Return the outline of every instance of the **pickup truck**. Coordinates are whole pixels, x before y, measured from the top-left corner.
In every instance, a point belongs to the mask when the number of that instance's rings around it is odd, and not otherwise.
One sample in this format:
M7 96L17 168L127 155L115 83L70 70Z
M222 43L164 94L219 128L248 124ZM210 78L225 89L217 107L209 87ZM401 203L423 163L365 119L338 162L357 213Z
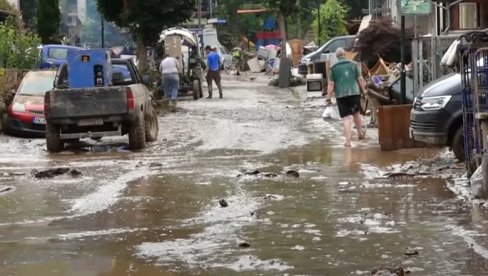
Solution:
M121 59L111 59L112 71L112 84L108 86L85 88L69 88L68 79L68 65L64 64L58 68L54 82L54 88L46 93L44 99L44 110L46 118L46 144L49 152L58 152L63 150L65 142L77 141L82 138L88 138L99 139L104 136L118 136L128 134L129 140L129 150L139 150L145 148L147 142L156 141L159 129L157 114L153 108L152 101L152 94L143 83L142 78L131 60Z

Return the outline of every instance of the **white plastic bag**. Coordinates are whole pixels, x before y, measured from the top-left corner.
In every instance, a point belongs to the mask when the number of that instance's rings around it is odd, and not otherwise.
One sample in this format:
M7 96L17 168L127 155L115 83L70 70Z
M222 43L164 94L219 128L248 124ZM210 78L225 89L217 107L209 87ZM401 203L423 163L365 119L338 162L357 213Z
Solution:
M324 120L339 120L340 118L340 117L337 106L330 105L326 107L322 114L323 121Z

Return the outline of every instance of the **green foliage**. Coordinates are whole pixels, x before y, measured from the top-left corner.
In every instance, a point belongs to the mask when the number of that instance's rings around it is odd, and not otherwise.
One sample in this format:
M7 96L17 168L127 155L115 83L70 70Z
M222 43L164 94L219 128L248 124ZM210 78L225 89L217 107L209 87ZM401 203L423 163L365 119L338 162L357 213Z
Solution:
M40 0L20 0L20 7L22 15L22 18L27 27L31 29L31 30L35 30L36 29L37 21L37 13L38 1Z
M60 23L60 19L59 0L39 0L39 4L37 12L37 31L42 40L44 44L52 43L56 34L58 33Z
M13 19L10 19L0 24L0 68L15 68L28 69L35 68L39 61L39 53L37 48L40 43L40 39L36 34L17 28Z
M129 27L133 35L142 41L147 45L152 45L158 41L160 32L166 28L176 26L188 20L193 13L196 4L196 0L147 0L143 1L137 0L97 0L98 9L108 21L113 21L120 27Z
M326 0L328 1L320 6L320 32L319 34L318 15L317 9L314 13L314 17L315 19L312 24L313 29L320 39L321 44L322 43L327 41L331 38L342 35L347 35L347 32L345 18L348 10L344 3L340 0Z
M286 17L294 14L298 12L299 10L298 0L270 0L268 1L267 1L269 9L270 8L276 10L280 12Z

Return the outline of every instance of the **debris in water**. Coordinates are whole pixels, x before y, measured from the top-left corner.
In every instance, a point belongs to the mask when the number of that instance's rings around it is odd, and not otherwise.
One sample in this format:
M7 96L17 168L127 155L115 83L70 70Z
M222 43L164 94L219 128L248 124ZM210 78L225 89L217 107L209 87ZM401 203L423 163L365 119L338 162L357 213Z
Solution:
M62 175L67 173L71 170L68 168L53 168L55 169L51 169L42 171L33 170L32 173L33 174L35 178L52 178L56 176Z
M405 178L410 178L416 176L414 175L409 173L399 172L394 172L396 173L391 173L387 174L388 178L400 179Z
M0 186L0 193L4 193L10 191L11 191L15 188L14 187L8 186Z
M405 252L406 257L407 256L410 256L419 255L419 251L417 250L415 250L407 248Z
M269 172L265 173L260 174L263 175L265 177L277 177L278 175L277 173Z
M76 169L71 169L69 172L71 176L76 177L81 175L82 173L82 172Z
M410 271L406 271L401 267L399 267L394 269L386 268L375 268L371 273L371 275L376 276L406 276L404 275L410 273Z
M300 176L298 172L294 170L290 170L286 172L286 176L291 177L299 178L298 177Z
M238 246L242 248L246 248L250 247L250 244L246 242L240 242Z
M228 203L223 199L222 198L219 202L220 206L223 207L228 207Z
M247 170L243 173L246 175L257 175L261 172L258 170Z
M160 163L152 163L148 166L151 168L156 167L162 167L162 164Z

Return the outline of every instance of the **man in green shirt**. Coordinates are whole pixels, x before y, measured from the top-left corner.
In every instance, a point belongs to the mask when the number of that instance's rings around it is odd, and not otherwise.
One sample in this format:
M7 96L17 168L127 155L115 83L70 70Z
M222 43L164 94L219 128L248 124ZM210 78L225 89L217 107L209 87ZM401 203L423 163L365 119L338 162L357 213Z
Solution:
M338 58L338 62L331 67L329 74L326 101L327 106L331 104L331 100L334 93L336 99L340 116L343 120L344 135L346 140L345 147L351 147L351 128L353 121L358 133L358 139L361 140L365 138L365 132L362 128L360 109L361 90L362 92L367 94L366 84L356 63L350 60L345 59L345 50L339 47L336 51L336 57Z

